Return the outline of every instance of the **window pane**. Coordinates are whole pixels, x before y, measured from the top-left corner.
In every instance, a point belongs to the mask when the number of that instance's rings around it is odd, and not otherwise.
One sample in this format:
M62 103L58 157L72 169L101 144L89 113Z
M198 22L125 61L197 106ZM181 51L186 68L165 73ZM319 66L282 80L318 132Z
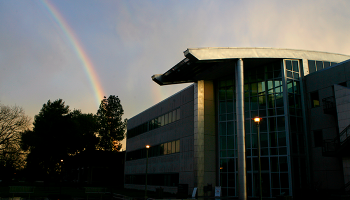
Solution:
M169 115L169 122L167 123L172 123L173 122L172 119L172 112L170 112Z
M169 121L168 119L169 119L168 115L169 117L168 113L164 115L164 125L167 125Z
M281 188L288 188L289 187L288 174L289 173L281 173L280 176Z
M220 122L219 127L219 131L220 135L226 135L226 122Z
M161 117L162 116L158 117L158 127L161 127Z
M283 107L284 103L283 102L283 93L276 93L276 107Z
M233 87L231 86L232 87L228 87L226 91L226 96L227 100L232 100L234 96Z
M259 95L263 95L263 94L265 91L265 82L259 82L258 85L258 91Z
M225 81L220 81L219 83L219 87L225 87L226 85L226 81L224 80Z
M250 100L251 105L250 109L253 110L258 110L258 98L256 97L252 97Z
M277 147L277 136L276 132L270 132L269 134L269 138L270 142L269 140L270 144L270 147Z
M326 68L330 67L331 64L329 63L331 62L325 61L324 62L324 68Z
M300 94L300 86L299 81L295 81L293 82L294 88L294 93L299 94Z
M227 159L220 159L220 172L227 172Z
M278 135L278 145L281 146L286 146L286 137L285 132L279 132Z
M162 116L161 117L161 126L164 126L165 125L164 121L165 123L164 117L165 119L164 115Z
M234 149L234 137L232 136L228 136L227 139L227 149Z
M285 61L286 67L287 70L292 70L292 65L291 60L287 60Z
M234 109L234 106L233 101L227 101L227 113L233 113Z
M174 122L175 121L177 120L176 111L175 109L172 113L173 117L172 116Z
M259 99L259 109L266 109L266 99L265 95L262 95L258 97Z
M270 158L271 170L273 172L278 172L279 170L278 157L272 157Z
M155 118L154 121L154 128L158 128L159 126L158 118Z
M176 140L176 152L180 152L180 140Z
M288 80L287 83L287 90L289 93L293 93L293 81L292 80Z
M172 142L168 142L167 145L168 143L167 148L167 154L171 154L172 150Z
M227 102L223 101L219 103L219 108L220 106L219 110L219 114L222 114L226 113L226 103Z
M164 143L163 146L164 151L163 154L164 155L168 154L168 145L167 144L169 143Z
M278 80L275 80L274 83L275 87L282 86L282 81Z
M269 95L268 96L268 102L269 108L274 108L275 106L275 99L273 98L275 98L273 94Z
M176 141L172 141L171 144L172 142L172 146L171 153L176 153Z
M280 170L281 172L286 171L288 171L287 157L286 156L282 156L280 157L279 158L279 164Z
M268 134L266 133L261 133L260 136L260 141L261 147L268 147L268 136L267 138Z
M226 92L225 88L220 88L219 91L219 100L225 100L225 96Z
M285 129L285 118L283 117L277 117L277 125L278 131L284 131Z
M294 75L294 79L299 79L299 73L293 73Z
M279 188L280 187L279 180L279 173L271 173L272 188Z
M152 119L149 123L149 129L152 130L153 130L154 119L153 121Z
M292 60L293 66L293 71L298 72L299 72L298 61L294 60L293 62Z
M316 61L316 65L317 71L324 69L323 68L323 62L321 61Z
M309 73L312 73L316 71L316 69L315 60L308 60L309 69Z
M220 145L221 149L220 147L221 150L227 149L226 142L227 140L225 136L224 137L220 137Z
M270 93L270 94L274 92L273 87L274 89L273 82L274 81L267 81L268 93Z
M276 131L276 118L272 117L271 119L270 117L268 121L269 125L269 130L270 132L275 131Z
M252 96L256 96L257 94L257 90L258 84L256 83L252 83L251 86L251 94Z
M177 109L177 115L176 113L177 119L178 120L180 120L180 109L181 108Z
M231 121L232 122L227 122L227 135L234 135L234 131L233 122Z
M226 86L233 86L233 80L231 79L227 80L226 81Z

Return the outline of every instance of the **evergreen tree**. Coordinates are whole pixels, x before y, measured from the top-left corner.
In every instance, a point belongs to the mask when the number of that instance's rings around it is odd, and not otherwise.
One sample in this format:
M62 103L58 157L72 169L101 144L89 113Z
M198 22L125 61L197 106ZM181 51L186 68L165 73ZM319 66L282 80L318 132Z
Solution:
M55 179L60 175L62 168L62 161L68 159L68 158L88 149L95 149L98 143L98 139L95 134L98 129L97 121L95 116L91 114L82 114L78 109L70 113L69 106L66 106L62 99L52 102L49 100L35 117L33 130L25 131L22 135L22 149L31 151L30 152L27 159L27 169L34 175L38 177L48 177L51 179Z
M100 125L99 134L100 139L99 148L103 150L109 151L120 150L122 146L120 142L124 139L126 126L127 124L127 119L122 120L122 116L124 113L119 97L114 95L110 95L107 100L105 96L101 103L97 112L97 119Z

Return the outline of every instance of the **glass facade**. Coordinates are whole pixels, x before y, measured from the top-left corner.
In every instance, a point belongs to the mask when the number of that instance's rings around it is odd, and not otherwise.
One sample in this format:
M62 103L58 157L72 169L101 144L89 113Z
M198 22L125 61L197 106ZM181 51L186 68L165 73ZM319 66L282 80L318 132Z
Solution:
M298 180L298 184L302 182L300 175L305 175L301 167L305 166L305 138L303 134L303 126L301 100L299 62L298 60L280 60L261 66L245 66L244 77L244 96L245 100L244 107L245 115L247 187L248 197L254 197L259 196L258 153L257 144L257 127L252 119L258 116L262 119L260 123L261 159L262 181L263 197L272 197L282 194L291 195L292 184L292 178ZM237 149L236 115L235 110L235 85L234 74L230 78L226 78L218 80L218 117L219 124L218 128L219 146L219 158L220 174L219 178L223 196L237 196ZM295 177L291 176L291 171L300 173ZM291 139L292 148L290 150L290 141L288 135ZM293 167L298 169L292 169L292 159L293 161ZM291 160L291 152L293 155Z

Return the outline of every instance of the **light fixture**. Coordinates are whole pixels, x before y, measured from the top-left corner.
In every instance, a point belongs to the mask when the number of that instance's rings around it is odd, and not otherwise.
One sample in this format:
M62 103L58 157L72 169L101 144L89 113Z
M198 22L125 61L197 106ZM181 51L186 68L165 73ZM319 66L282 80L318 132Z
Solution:
M256 117L254 118L254 122L259 123L261 119L262 118Z

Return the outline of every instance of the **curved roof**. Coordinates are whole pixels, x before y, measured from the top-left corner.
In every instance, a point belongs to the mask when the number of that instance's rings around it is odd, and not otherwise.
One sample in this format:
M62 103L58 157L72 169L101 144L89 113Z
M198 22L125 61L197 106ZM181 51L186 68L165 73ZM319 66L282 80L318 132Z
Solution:
M259 63L267 60L284 59L318 60L329 61L338 63L350 59L350 56L346 55L325 52L302 50L271 48L260 48L224 47L219 48L189 48L184 52L185 58L169 70L163 74L157 74L152 76L153 81L154 81L160 85L177 84L179 83L194 82L198 80L202 80L206 78L210 79L214 78L213 74L218 74L228 71L224 68L232 68L232 61L241 58L245 60L255 60L255 63L259 58Z

